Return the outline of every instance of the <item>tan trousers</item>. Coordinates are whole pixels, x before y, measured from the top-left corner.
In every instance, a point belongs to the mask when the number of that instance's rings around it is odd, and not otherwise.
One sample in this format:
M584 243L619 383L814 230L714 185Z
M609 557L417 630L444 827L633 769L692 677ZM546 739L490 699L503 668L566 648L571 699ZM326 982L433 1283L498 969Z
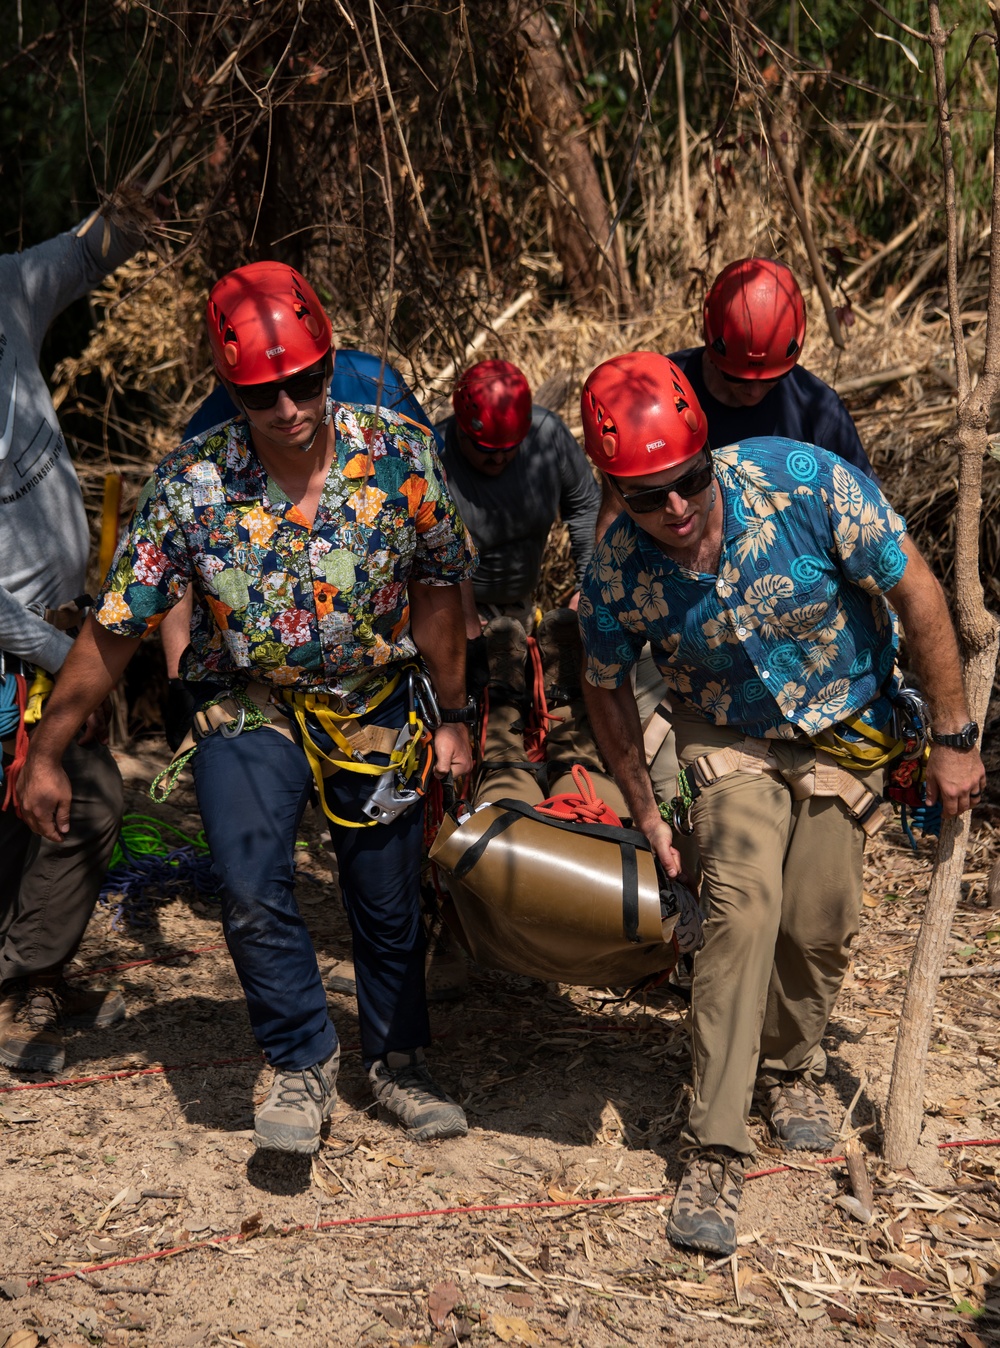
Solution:
M550 722L546 746L546 765L539 765L541 780L530 770L516 765L524 761L523 718L515 708L504 706L490 709L485 745L484 759L487 764L510 764L481 774L475 793L474 804L510 797L534 805L550 795L578 792L570 771L572 763L579 763L588 769L596 793L620 818L628 814L628 808L613 778L603 771L582 698L577 698L568 705L549 709L550 715L557 718Z
M790 1071L822 1078L827 1064L821 1041L848 965L850 944L859 930L865 833L850 819L840 799L814 797L795 803L783 781L736 772L705 788L693 806L692 818L703 870L701 901L706 914L705 943L695 958L692 1016L693 1100L688 1125L690 1139L701 1145L724 1145L746 1155L754 1151L746 1126L756 1073ZM742 740L742 732L675 717L678 758L683 767L707 752ZM804 770L814 755L811 747L776 742L775 751L781 769ZM859 774L869 790L882 790L882 772Z

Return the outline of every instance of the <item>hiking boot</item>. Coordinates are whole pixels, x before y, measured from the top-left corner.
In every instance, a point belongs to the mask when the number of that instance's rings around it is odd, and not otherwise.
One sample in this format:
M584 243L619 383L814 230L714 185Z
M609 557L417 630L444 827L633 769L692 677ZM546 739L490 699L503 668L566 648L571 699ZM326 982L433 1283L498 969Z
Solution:
M797 1150L829 1151L836 1145L837 1134L832 1111L811 1079L803 1074L779 1073L776 1078L770 1078L766 1085L762 1107L776 1137L786 1149Z
M267 1098L255 1116L254 1143L260 1149L309 1154L319 1151L321 1124L333 1110L337 1099L335 1087L339 1064L340 1050L338 1046L328 1059L305 1069L293 1070L277 1069Z
M333 963L324 983L327 989L344 995L355 996L357 991L354 966L352 960L344 959Z
M515 619L503 615L491 620L485 628L489 666L489 692L492 705L504 704L526 709L527 697L525 670L527 655L527 637L523 625Z
M59 1002L54 988L44 985L32 986L27 979L10 980L0 993L0 1063L20 1071L49 1073L60 1071L65 1064L65 1052L59 1025Z
M53 986L58 1002L63 1027L77 1029L101 1029L118 1023L125 1019L127 1014L125 1001L120 991L83 988L61 977Z
M425 975L426 996L429 1003L446 1003L462 999L468 991L469 980L467 963L461 951L446 932L442 931L436 940L432 941L427 960Z
M549 707L565 705L581 695L582 664L584 656L577 612L567 608L553 609L545 614L537 630L536 637L543 664L545 697Z
M434 1082L425 1063L422 1048L409 1052L391 1052L373 1064L369 1071L369 1077L376 1100L402 1123L408 1136L416 1141L463 1136L469 1131L464 1110Z
M668 1238L675 1244L719 1255L730 1255L737 1248L736 1217L742 1193L746 1157L725 1146L707 1147L692 1146L681 1152L686 1162L684 1173L675 1194L666 1230Z

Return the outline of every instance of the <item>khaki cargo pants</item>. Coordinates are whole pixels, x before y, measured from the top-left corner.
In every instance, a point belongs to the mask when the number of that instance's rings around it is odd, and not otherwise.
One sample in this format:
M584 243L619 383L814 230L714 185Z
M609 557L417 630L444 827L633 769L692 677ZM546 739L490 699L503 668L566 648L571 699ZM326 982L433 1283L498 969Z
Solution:
M754 1151L746 1126L756 1074L788 1070L822 1078L827 1064L821 1041L848 965L850 945L859 930L864 834L837 798L812 797L796 803L785 784L768 776L734 772L704 789L691 810L703 871L701 902L707 916L704 945L695 959L692 1016L693 1099L687 1132L698 1145L724 1145L746 1155ZM706 752L740 742L743 732L675 716L678 759L684 767ZM774 750L781 769L806 770L813 753L811 747L777 741ZM869 790L882 791L882 771L859 775Z

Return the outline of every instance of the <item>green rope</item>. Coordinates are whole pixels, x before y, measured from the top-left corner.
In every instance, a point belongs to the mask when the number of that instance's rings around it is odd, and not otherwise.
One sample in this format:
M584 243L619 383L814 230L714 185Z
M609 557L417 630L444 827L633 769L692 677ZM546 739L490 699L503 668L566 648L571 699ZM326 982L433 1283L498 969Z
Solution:
M165 857L176 847L165 839L166 832L174 835L197 852L207 853L208 846L203 829L193 836L165 822L143 814L129 813L123 820L120 835L108 867L109 871L114 871L130 861L153 856Z
M172 760L155 778L149 788L149 796L156 803L161 804L166 802L176 785L179 777L195 754L201 741L198 741L182 755ZM268 724L268 719L242 689L235 688L221 694L202 706L201 712L226 700L236 701L245 711L245 720L241 732L254 730Z
M694 796L691 789L686 770L682 768L678 771L677 782L677 793L669 804L660 802L659 811L662 818L673 827L678 826L682 832L690 832L690 810L694 802Z

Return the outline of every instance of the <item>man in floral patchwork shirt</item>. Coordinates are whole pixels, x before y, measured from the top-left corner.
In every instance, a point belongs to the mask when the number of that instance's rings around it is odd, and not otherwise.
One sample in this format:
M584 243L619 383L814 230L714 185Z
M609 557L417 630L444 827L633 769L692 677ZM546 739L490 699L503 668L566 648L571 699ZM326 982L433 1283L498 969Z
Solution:
M339 764L321 783L354 945L362 1051L375 1096L418 1140L465 1134L465 1114L430 1077L422 1052L429 1039L418 887L422 840L422 801L369 828L362 807L409 731L409 669L422 659L445 718L432 735L435 772L463 774L471 765L464 682L465 640L459 586L474 572L476 553L446 489L430 431L389 409L334 403L327 393L332 360L330 323L310 285L291 267L266 261L235 270L213 287L206 314L216 370L241 414L184 444L163 462L144 490L99 599L47 710L23 776L22 809L35 830L59 842L70 798L60 759L77 723L117 680L139 642L192 587L195 614L180 672L204 689L203 707L262 708L267 724L241 730L240 716L200 739L193 761L195 783L222 903L225 937L246 995L251 1027L276 1076L255 1121L259 1147L309 1153L319 1148L321 1124L334 1106L339 1050L314 952L294 897L294 838L323 755Z
M834 1114L816 1087L827 1066L822 1041L858 929L864 840L880 811L881 766L867 750L884 734L892 741L895 641L889 603L899 614L930 710L934 744L927 765L928 800L954 816L976 802L986 781L965 699L957 645L941 589L876 483L822 448L770 436L711 452L703 412L684 374L666 356L635 352L598 366L585 383L582 405L587 453L605 476L623 511L599 543L585 578L579 609L586 653L586 701L600 745L639 827L670 874L680 869L671 829L658 810L642 751L642 734L629 676L647 639L672 704L679 760L693 783L689 813L702 862L706 941L695 962L692 1021L694 1094L687 1126L686 1166L667 1230L675 1243L724 1254L736 1248L735 1220L746 1159L754 1152L746 1122L758 1070L772 1130L787 1148L826 1149L835 1142Z

